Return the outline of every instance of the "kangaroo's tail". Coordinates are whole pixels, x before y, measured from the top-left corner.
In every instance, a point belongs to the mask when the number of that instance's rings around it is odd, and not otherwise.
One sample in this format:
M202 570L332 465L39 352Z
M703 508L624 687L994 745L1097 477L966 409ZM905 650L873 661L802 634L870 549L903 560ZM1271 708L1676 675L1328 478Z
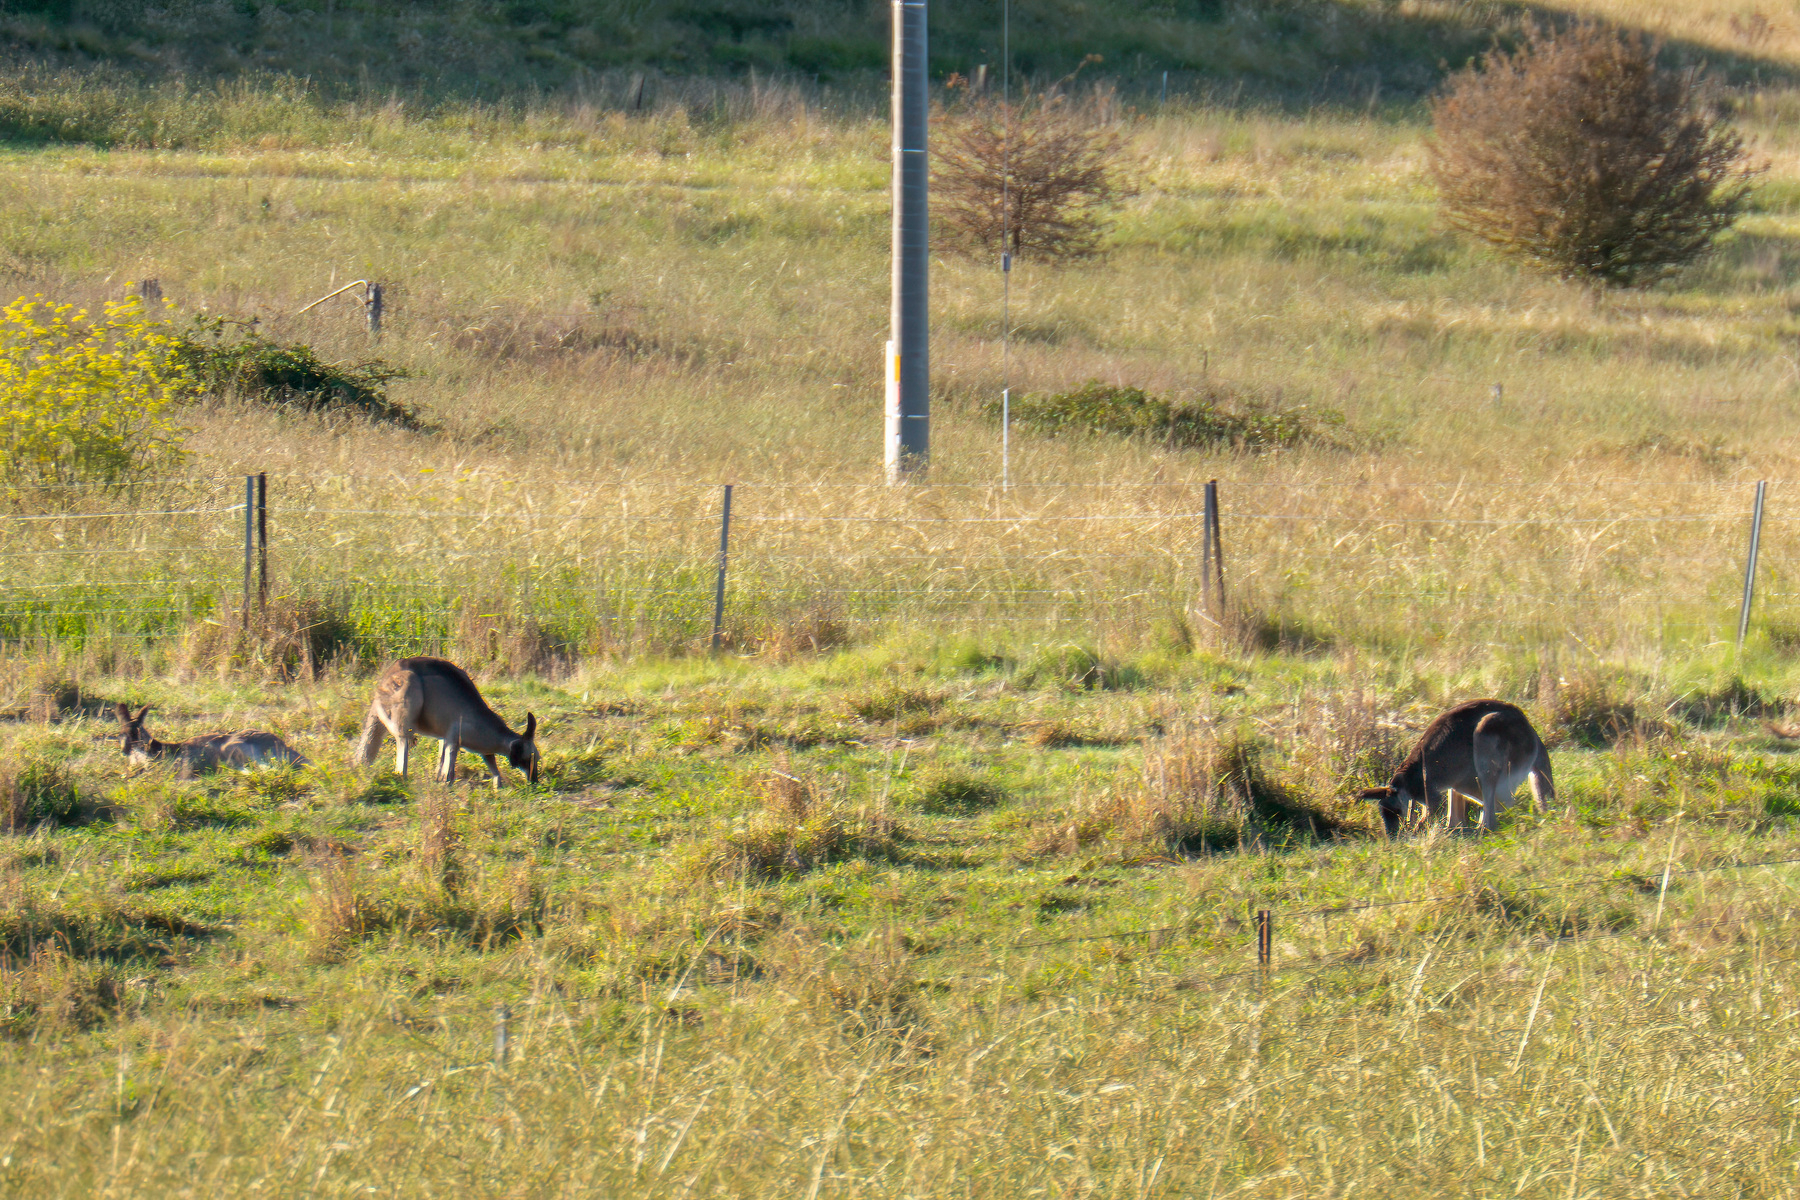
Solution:
M376 706L372 704L363 724L353 760L357 765L368 765L374 762L388 731L386 727L377 714Z

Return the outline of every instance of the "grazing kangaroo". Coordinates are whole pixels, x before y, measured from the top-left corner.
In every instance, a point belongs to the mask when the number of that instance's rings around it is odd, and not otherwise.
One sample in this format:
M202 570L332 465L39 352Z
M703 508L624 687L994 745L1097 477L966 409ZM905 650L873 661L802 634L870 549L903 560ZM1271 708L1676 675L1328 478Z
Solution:
M497 792L503 781L495 759L502 754L533 783L537 782L539 754L535 742L536 715L528 713L524 733L515 733L483 699L468 673L444 659L420 657L403 659L388 667L378 679L370 709L362 728L357 761L364 765L373 762L385 736L391 733L396 743L396 770L403 778L407 773L410 747L420 733L442 739L436 778L453 782L458 751L467 750L482 756Z
M249 730L210 734L176 743L165 743L154 738L145 727L144 719L151 706L145 704L134 716L126 704L120 701L114 708L122 729L122 751L131 762L141 765L155 759L178 758L185 769L197 772L229 767L247 770L260 767L311 766L310 761L273 733Z
M1457 829L1468 825L1466 797L1478 799L1482 806L1481 827L1490 832L1496 829L1499 815L1521 783L1528 779L1538 813L1556 798L1549 752L1523 711L1513 704L1493 699L1480 699L1459 704L1432 721L1386 787L1367 789L1358 798L1378 800L1388 837L1396 838L1403 820L1410 818L1413 804L1423 802L1430 818L1442 810L1447 793L1451 798L1450 826Z

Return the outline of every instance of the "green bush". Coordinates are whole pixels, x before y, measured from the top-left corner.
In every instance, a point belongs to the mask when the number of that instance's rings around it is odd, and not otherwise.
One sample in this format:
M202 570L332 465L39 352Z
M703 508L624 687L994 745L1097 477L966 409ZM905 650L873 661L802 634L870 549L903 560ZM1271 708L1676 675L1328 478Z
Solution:
M387 395L387 384L410 376L407 371L376 358L348 365L322 362L312 348L304 344L279 345L265 339L253 329L234 337L227 336L225 318L195 317L189 332L178 339L178 356L203 390L311 412L343 411L411 429L422 427L417 412Z
M1130 386L1115 386L1092 379L1073 392L1024 394L1012 403L1011 418L1018 425L1047 435L1078 434L1136 437L1183 449L1233 449L1251 451L1288 449L1309 442L1331 443L1325 430L1343 425L1343 417L1334 411L1245 403L1230 409L1223 404L1228 399L1222 390L1213 390L1184 402L1173 402ZM988 412L1000 416L999 402L989 402Z

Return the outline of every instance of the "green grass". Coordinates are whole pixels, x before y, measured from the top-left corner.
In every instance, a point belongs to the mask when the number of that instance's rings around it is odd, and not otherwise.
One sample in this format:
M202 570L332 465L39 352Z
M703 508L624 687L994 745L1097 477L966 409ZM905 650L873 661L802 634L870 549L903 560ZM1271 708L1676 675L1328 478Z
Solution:
M88 804L80 817L5 839L0 921L9 1077L28 1081L1 1134L9 1189L40 1195L167 1191L196 1176L218 1191L503 1191L525 1177L539 1193L790 1192L881 1195L951 1186L998 1197L1041 1186L1167 1196L1340 1187L1564 1196L1572 1171L1601 1191L1786 1187L1778 1082L1791 1067L1781 999L1797 984L1784 891L1795 866L1731 866L1795 856L1793 753L1746 720L1663 720L1597 750L1568 743L1555 756L1566 812L1511 814L1495 839L1380 842L1367 808L1348 798L1369 729L1416 729L1446 696L1482 689L1480 679L1405 666L1279 658L1186 659L1137 690L1069 689L980 663L931 667L916 641L767 667L679 660L587 670L558 684L487 682L502 712L537 711L547 758L540 788L381 784L387 767L345 769L345 721L367 686L354 678L269 692L239 684L180 689L96 679L94 689L166 701L164 737L212 723L201 711L278 729L320 769L200 779L126 770L96 717L7 730L15 754L68 761ZM1213 735L1175 727L1196 719L1255 740L1268 786L1346 824L1331 841L1221 810L1246 853L1173 852L1138 817ZM1699 665L1688 683L1617 695L1650 710L1699 691L1779 694L1785 674L1715 682ZM1275 965L1261 982L1248 917L1259 906L1276 912ZM508 1010L508 1062L493 1061L496 1009ZM1051 721L1097 735L1067 744L1039 732ZM783 740L824 720L845 740ZM937 724L901 733L896 723L923 712Z

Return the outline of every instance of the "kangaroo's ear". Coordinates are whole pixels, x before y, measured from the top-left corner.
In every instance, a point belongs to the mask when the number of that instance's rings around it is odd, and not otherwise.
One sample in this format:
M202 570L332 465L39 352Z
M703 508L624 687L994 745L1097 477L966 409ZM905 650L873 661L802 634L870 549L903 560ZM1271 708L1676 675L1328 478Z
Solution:
M141 723L145 716L151 709L151 704L144 704L133 719L134 722Z
M129 725L131 721L131 716L129 707L124 701L116 702L114 709L115 713L122 725Z
M523 738L528 741L533 739L535 734L536 722L535 714L528 712L526 727L523 733Z

